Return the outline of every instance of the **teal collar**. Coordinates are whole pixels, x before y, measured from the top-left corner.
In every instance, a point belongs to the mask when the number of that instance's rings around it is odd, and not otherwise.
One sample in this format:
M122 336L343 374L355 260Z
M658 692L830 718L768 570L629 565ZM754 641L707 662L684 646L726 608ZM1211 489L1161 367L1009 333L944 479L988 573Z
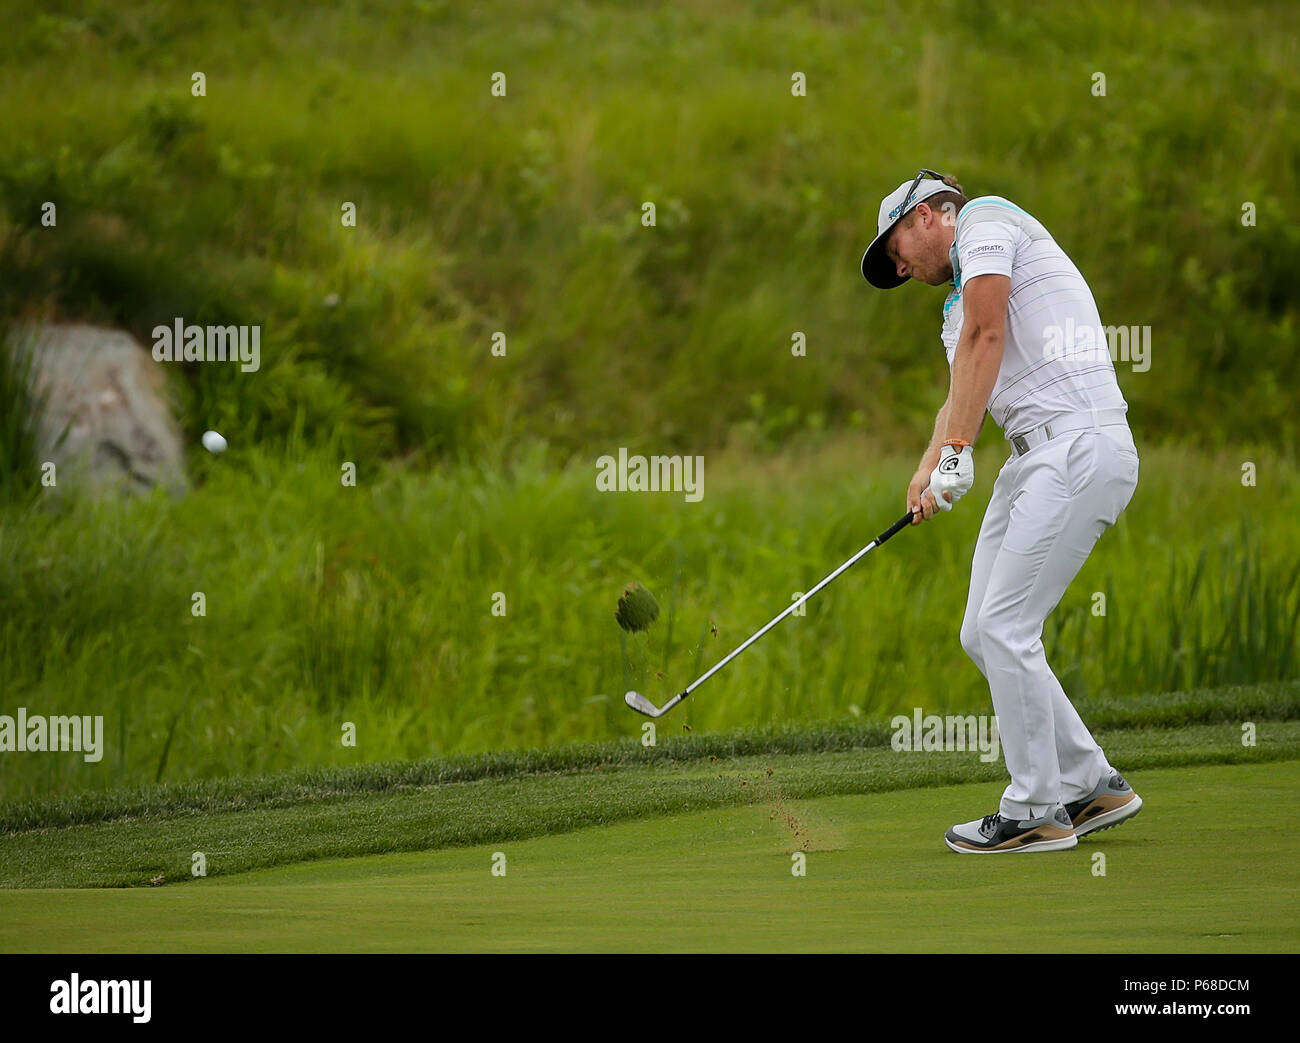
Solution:
M972 204L973 200L969 200L957 214L954 229L954 240L950 250L950 259L953 270L953 284L959 291L961 287L961 280L959 260L957 245L958 238L957 229L959 225L962 212Z

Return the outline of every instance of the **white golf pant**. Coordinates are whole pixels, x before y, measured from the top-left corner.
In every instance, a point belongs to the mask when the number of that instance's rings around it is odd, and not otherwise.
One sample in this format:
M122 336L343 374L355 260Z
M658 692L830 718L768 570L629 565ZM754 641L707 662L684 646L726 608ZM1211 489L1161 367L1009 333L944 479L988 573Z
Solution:
M1111 768L1047 663L1041 638L1044 619L1057 605L1097 541L1130 502L1138 479L1138 455L1127 423L1063 433L1007 460L998 474L974 552L969 596L961 631L961 644L989 683L1007 770L1011 777L998 809L1006 818L1042 818L1055 804L1084 799Z

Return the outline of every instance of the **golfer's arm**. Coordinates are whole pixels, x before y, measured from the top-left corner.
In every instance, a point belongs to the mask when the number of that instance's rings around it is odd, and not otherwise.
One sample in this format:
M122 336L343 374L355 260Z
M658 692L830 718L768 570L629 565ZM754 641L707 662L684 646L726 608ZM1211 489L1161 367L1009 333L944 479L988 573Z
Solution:
M918 471L932 472L937 465L941 454L942 443L947 437L948 416L951 400L951 389L948 398L938 412L931 441L918 466Z
M1007 309L1010 279L1005 275L987 274L975 278L963 286L963 327L954 355L946 420L945 434L938 440L960 439L973 444L978 438L1001 364L1004 349Z

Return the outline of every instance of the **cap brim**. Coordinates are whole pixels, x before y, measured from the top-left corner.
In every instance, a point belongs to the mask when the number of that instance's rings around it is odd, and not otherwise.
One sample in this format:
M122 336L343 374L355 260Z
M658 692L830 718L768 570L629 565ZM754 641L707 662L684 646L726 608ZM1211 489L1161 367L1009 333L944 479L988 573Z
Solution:
M887 255L886 244L889 234L898 222L896 221L875 238L864 253L861 263L861 270L864 277L872 286L882 289L891 289L903 285L909 278L898 276L896 267Z

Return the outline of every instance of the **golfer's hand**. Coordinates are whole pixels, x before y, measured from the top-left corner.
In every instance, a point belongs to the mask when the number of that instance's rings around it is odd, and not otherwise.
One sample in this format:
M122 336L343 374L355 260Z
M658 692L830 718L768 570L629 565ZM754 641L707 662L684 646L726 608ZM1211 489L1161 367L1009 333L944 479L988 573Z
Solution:
M974 479L973 453L970 446L962 446L960 452L954 446L943 446L938 464L931 474L927 491L941 510L948 511L972 487Z
M932 518L938 509L935 504L933 496L928 490L930 484L932 471L927 469L918 469L911 481L907 495L907 508L912 511L913 516L911 524L915 525Z

